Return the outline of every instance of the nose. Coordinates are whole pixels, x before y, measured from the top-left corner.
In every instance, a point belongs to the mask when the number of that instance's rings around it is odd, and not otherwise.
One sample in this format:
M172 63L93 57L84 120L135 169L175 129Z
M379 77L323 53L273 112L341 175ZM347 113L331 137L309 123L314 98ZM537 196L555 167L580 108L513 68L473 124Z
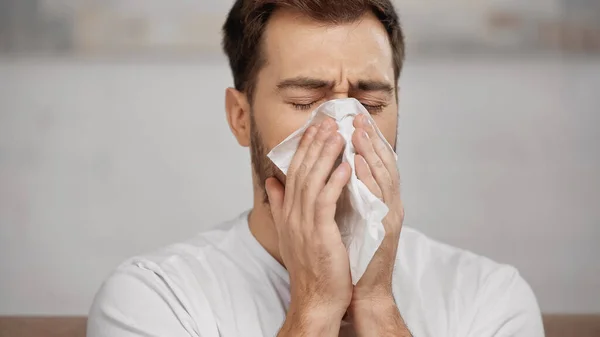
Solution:
M345 91L337 91L333 93L332 94L330 98L331 100L336 99L349 98L349 94L347 90Z
M343 78L340 82L336 83L336 84L332 91L330 99L350 98L349 97L350 87L351 87L349 82L348 80Z

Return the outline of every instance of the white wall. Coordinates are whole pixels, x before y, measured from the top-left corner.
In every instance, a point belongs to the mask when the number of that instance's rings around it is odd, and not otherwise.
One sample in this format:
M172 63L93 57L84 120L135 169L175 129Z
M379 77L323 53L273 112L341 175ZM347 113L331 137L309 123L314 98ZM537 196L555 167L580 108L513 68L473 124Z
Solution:
M231 83L228 67L222 61L186 62L47 60L0 60L0 314L85 314L99 285L114 266L126 257L187 237L235 215L252 204L248 153L237 146L227 127L223 110L223 88ZM402 82L399 152L408 223L436 238L517 266L536 292L544 312L600 312L600 94L600 61L524 60L409 60Z

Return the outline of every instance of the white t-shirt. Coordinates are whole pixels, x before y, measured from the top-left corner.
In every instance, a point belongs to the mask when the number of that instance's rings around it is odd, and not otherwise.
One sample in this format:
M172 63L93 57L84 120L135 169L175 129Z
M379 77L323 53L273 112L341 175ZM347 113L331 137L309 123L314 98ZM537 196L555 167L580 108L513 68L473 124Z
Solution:
M284 321L290 298L288 272L256 240L249 230L247 219L248 213L244 214L186 242L172 245L154 253L130 259L118 267L103 285L96 296L88 320L88 337L167 336L171 337L196 336L205 337L276 336ZM415 337L441 337L445 336L476 337L503 336L544 337L540 312L534 294L514 267L498 264L486 258L433 241L414 229L403 227L395 269L393 288L395 299L405 322Z

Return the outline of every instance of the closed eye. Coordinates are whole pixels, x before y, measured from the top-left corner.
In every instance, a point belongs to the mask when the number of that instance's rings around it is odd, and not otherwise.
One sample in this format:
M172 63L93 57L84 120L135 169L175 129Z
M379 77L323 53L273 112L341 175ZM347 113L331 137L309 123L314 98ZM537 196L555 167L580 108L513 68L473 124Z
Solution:
M375 105L371 105L363 103L362 104L370 113L375 114L381 112L386 106L385 104ZM290 103L295 109L303 111L305 110L309 110L314 107L317 102L319 101L315 101L310 103L304 104L294 103Z
M308 110L312 108L317 102L317 101L306 104L303 104L291 103L294 108L298 110Z
M362 103L362 104L370 113L375 114L380 112L387 106L383 104L379 105L370 105Z

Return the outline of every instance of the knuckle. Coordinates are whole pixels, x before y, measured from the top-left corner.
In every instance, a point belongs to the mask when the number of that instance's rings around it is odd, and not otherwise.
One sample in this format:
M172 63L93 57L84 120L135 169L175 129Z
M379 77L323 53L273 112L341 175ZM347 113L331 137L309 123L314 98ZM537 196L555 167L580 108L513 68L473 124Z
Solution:
M321 138L323 137L316 137L312 143L312 148L316 150L316 149L320 149L323 145L324 143L324 139Z
M313 137L314 136L313 131L315 131L310 128L306 130L302 137L301 144L301 145L305 145L308 144Z
M375 142L374 143L374 148L378 151L376 152L383 153L386 149L386 145L382 142L384 141L379 140Z
M291 171L290 172L289 168L285 178L285 187L286 185L285 193L286 197L289 193L290 192L292 192L294 188L296 179L295 172Z
M288 181L293 178L296 174L297 170L296 169L293 165L288 168L288 170L286 176L288 180Z
M379 159L375 160L375 161L373 165L375 169L380 170L384 168L385 166L383 162Z
M339 150L340 145L340 141L339 138L336 138L326 143L323 152L328 155L335 155Z
M307 164L303 162L303 163L300 164L296 172L296 176L298 176L303 177L306 173L308 169L308 168Z
M323 149L323 150L320 155L320 157L324 159L328 158L332 158L336 156L337 154L336 148L333 146L329 144L327 144Z
M312 186L311 179L307 179L302 183L302 187L301 188L303 192L309 192Z
M395 190L396 190L394 181L393 180L389 175L386 175L384 183L385 185L392 194L395 194Z
M397 182L393 182L392 185L392 193L395 197L399 197L400 195L400 187L398 183Z
M399 196L400 194L399 184L393 179L391 177L387 176L385 181L384 183L386 187L389 192L389 195L395 198Z

